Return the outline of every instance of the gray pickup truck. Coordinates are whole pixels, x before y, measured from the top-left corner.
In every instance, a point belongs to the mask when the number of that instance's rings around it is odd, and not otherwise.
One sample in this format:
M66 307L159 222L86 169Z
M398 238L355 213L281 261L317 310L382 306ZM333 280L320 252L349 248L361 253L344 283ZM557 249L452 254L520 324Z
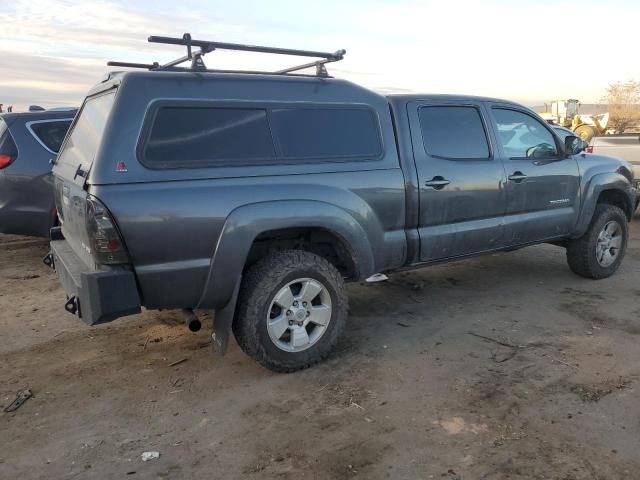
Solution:
M56 200L61 226L51 230L51 252L44 261L55 268L67 294L65 309L93 325L149 309L185 309L192 329L199 328L193 309L214 309L214 340L223 352L232 330L241 348L269 369L286 372L308 367L329 355L347 319L348 301L344 281L361 281L375 273L414 268L547 242L566 248L569 266L577 275L597 279L614 274L624 256L635 199L632 168L623 160L579 153L575 136L561 142L544 120L528 108L505 100L447 95L381 95L344 80L329 78L323 64L339 59L343 53L267 51L318 56L316 75L301 75L290 69L271 73L207 71L200 55L216 48L263 48L185 39L185 44L202 48L192 55L192 67L141 65L149 70L115 73L90 91L68 134L54 168Z
M636 188L640 180L640 134L625 134L598 136L592 138L586 150L590 153L618 157L627 161L632 165L635 174Z

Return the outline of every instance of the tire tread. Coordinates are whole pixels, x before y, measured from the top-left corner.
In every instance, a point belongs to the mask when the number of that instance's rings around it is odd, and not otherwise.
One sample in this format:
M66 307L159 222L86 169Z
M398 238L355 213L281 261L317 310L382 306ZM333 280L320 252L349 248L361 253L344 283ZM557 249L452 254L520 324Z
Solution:
M322 257L304 250L283 250L266 256L250 267L245 274L240 289L236 313L233 324L233 332L241 350L272 371L287 373L308 368L322 361L331 353L344 326L348 303L341 274L332 264ZM262 320L262 309L264 304L274 292L274 282L297 270L312 270L317 271L330 281L338 299L331 299L335 303L331 321L336 323L330 332L329 342L322 345L317 344L308 349L303 362L295 360L289 362L280 360L271 356L260 340L258 329Z
M627 219L622 209L616 206L608 204L598 204L595 210L589 227L583 236L570 242L567 248L566 253L567 261L570 268L575 274L586 278L597 279L601 279L609 277L617 270L625 254L628 234ZM616 261L609 267L603 267L598 264L594 254L595 245L597 237L604 225L608 220L617 220L620 224L623 231L624 239L621 253Z

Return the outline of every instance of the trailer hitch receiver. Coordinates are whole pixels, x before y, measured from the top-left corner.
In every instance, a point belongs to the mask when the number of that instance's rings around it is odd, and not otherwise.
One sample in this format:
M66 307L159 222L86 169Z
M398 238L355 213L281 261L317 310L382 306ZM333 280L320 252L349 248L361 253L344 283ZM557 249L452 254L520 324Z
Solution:
M64 306L65 310L72 314L76 315L81 316L80 305L79 299L75 296L71 296L67 301Z
M55 266L54 257L51 251L48 254L43 257L42 262L47 266L55 270Z

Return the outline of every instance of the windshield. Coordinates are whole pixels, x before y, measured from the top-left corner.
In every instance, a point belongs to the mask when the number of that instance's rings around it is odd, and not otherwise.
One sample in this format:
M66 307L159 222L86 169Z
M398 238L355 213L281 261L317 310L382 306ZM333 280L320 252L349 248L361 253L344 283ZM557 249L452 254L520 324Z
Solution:
M573 118L578 112L579 103L576 101L569 100L567 103L566 110L566 117L569 118Z
M85 172L91 167L100 144L105 125L112 107L116 92L113 90L107 93L87 99L81 110L69 136L63 146L59 156L58 163L67 164L76 169L80 165Z

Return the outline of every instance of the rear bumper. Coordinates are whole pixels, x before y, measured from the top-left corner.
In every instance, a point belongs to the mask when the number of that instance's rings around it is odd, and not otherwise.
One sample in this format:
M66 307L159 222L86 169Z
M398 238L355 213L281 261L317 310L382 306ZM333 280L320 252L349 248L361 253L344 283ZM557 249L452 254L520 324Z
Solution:
M66 240L60 239L50 241L51 253L45 259L45 263L50 264L56 271L68 298L65 309L71 313L78 315L83 321L89 325L109 322L123 316L135 314L141 312L140 301L134 274L123 267L112 267L108 270L92 270L77 256Z

